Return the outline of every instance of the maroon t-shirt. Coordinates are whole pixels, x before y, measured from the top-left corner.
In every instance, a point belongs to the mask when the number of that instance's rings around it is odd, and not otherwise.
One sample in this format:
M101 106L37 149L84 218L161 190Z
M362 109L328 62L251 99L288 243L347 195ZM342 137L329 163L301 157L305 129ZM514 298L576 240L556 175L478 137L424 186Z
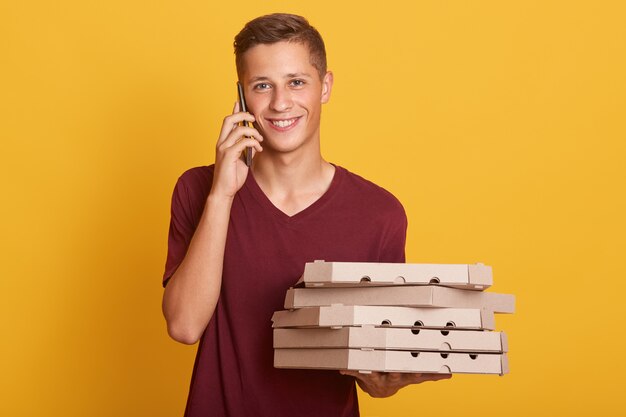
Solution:
M403 262L407 221L403 207L393 195L376 185L340 167L336 167L335 174L328 190L315 203L291 217L276 208L262 191L251 173L235 198L232 206L226 243L221 294L214 313L200 341L196 358L185 417L213 416L322 417L359 416L358 401L353 377L345 376L334 370L287 370L273 368L272 326L271 318L274 311L282 310L286 291L302 275L305 263L317 260L363 262ZM164 286L182 261L202 213L212 182L213 166L189 169L178 180L173 195Z

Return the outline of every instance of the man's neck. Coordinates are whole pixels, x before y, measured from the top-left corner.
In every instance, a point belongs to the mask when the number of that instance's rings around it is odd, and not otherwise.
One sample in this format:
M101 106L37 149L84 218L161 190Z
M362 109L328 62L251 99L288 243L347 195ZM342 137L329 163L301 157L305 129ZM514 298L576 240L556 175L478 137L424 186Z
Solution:
M321 197L329 187L334 174L334 166L323 159L318 148L318 152L295 152L287 154L280 154L267 150L256 156L252 167L252 171L255 179L261 189L274 205L287 214L292 215L304 209Z

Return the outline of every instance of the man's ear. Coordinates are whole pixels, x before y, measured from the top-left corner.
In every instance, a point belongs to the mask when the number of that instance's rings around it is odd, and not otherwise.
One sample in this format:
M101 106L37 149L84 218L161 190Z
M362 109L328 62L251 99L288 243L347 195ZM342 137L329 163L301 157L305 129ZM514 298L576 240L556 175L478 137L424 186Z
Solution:
M327 71L322 81L322 88L321 103L324 104L328 102L330 98L332 88L334 79L333 77L333 73L331 71Z

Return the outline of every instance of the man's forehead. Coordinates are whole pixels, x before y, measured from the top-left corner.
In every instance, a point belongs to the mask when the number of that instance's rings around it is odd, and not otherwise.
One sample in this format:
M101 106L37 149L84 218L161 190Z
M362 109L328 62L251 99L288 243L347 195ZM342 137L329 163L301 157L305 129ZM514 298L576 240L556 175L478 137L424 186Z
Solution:
M262 44L254 46L244 53L242 57L243 71L247 78L253 79L270 78L278 78L313 77L317 71L311 62L310 52L307 45L301 43L281 41L273 44Z

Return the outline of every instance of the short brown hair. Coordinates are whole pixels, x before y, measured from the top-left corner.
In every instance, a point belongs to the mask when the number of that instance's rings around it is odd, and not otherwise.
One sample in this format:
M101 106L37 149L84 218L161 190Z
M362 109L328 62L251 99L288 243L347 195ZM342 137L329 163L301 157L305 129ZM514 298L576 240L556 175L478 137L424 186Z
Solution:
M234 47L237 71L240 75L243 66L242 56L249 49L260 44L273 44L281 41L296 42L304 44L310 49L310 62L317 70L321 80L326 75L327 67L325 45L319 32L303 17L291 14L276 13L259 17L247 23L234 39Z

